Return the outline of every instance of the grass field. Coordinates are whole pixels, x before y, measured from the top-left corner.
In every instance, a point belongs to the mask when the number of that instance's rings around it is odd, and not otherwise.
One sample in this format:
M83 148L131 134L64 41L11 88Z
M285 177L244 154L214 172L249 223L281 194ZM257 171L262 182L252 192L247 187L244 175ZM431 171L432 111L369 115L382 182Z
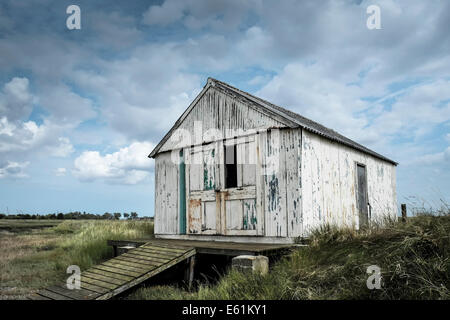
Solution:
M6 219L0 219L0 235L4 234L28 231L35 229L46 228L55 226L62 222L62 220L30 220L22 219L18 220Z
M35 220L9 220L5 219L0 221L0 299L20 299L40 288L44 287L65 279L66 275L66 270L69 265L78 265L82 270L112 256L112 248L107 246L106 239L129 239L148 238L153 235L153 222L147 221L68 220L64 221L58 220L43 221Z
M229 270L215 283L199 283L196 290L190 292L176 286L157 286L141 287L121 298L130 299L450 299L450 215L442 216L425 215L407 219L408 223L392 222L382 228L376 227L359 232L325 227L312 234L310 246L297 249L276 263L270 273L265 276L241 273ZM73 264L79 265L82 270L112 256L112 249L106 246L106 239L135 239L152 237L154 223L146 221L48 221L57 224L48 228L29 229L16 227L23 222L11 221L15 228L5 227L7 233L0 236L0 299L18 299L31 292L64 279L67 266ZM366 271L369 265L380 266L383 279L381 289L369 290L366 285L368 275Z

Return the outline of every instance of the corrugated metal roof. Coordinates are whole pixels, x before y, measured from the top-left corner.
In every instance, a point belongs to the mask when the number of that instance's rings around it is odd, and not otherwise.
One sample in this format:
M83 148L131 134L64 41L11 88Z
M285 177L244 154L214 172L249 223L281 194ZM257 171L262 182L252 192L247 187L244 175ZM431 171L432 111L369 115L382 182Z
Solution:
M398 163L373 151L342 135L337 132L287 109L276 105L269 102L232 86L224 82L211 78L209 78L204 90L209 86L219 87L234 94L236 94L252 103L252 104L265 109L271 113L274 113L284 118L290 122L297 124L297 126L309 131L350 147L378 158L397 165ZM173 127L158 145L154 149L149 156L154 157L162 145L163 142L169 137L171 132L180 124L180 118Z

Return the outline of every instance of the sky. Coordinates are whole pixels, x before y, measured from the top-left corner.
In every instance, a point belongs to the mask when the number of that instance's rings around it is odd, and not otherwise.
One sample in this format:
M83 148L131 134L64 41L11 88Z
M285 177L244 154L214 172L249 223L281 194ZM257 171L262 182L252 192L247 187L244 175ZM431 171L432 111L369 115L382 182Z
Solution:
M222 0L108 1L54 0L28 1L2 0L0 4L0 213L45 213L80 211L95 213L135 211L141 216L154 214L154 161L146 157L204 86L208 77L213 77L312 119L398 162L397 173L398 202L416 206L440 206L442 201L450 203L450 1L337 0L309 1ZM66 8L73 4L80 6L81 29L68 30ZM376 4L380 9L380 29L369 29L367 8Z

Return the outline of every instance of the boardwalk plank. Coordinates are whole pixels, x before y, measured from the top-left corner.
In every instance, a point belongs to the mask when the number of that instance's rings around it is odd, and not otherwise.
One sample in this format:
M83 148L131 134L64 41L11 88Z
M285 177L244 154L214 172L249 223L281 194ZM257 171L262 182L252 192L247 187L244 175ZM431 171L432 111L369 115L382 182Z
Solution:
M147 267L156 266L160 265L160 263L152 261L145 260L138 258L137 258L134 256L119 256L114 259L125 261L128 261L143 265L143 266Z
M173 252L181 254L185 251L186 251L185 249L178 247L179 248L171 247L165 247L167 246L157 245L159 246L148 244L146 244L138 248L144 247L142 248L151 248L155 250L164 251Z
M142 256L150 258L155 261L157 261L163 263L167 262L178 256L180 256L179 255L171 257L163 257L159 256L159 257L147 252L143 251L139 251L136 249L131 251L130 250L129 254L137 255L138 256Z
M47 290L63 295L76 300L90 300L94 299L99 296L99 294L89 290L82 289L82 288L78 289L74 289L70 290L63 284L59 285L57 285L47 288Z
M57 293L52 292L46 289L39 291L39 295L49 298L52 300L75 300L72 298L70 298Z
M150 249L152 248L142 247L137 248L145 252L159 256L171 258L179 256L179 253L165 251ZM135 250L134 248L133 250Z
M119 261L111 261L111 260L103 263L103 265L114 267L120 269L126 270L128 272L133 272L134 275L137 276L144 272L146 272L149 270L146 268L135 267L129 266L124 264Z
M158 265L160 264L154 265L146 264L148 265L146 265L134 262L129 260L115 259L115 262L121 264L132 267L134 267L145 270L149 271Z
M116 285L99 280L94 279L84 275L83 273L81 276L81 282L83 283L87 283L91 285L95 285L106 289L114 289L118 286Z
M111 267L106 265L100 264L102 265L97 265L95 268L107 271L121 275L130 276L133 278L134 278L140 274L138 274L122 269L120 269L115 267Z
M29 299L38 300L88 300L92 299L103 300L113 297L139 284L157 274L195 255L196 251L193 247L184 248L173 246L158 245L145 248L140 248L134 249L118 257L111 259L82 272L81 277L81 290L69 290L64 283L57 284L29 297Z
M130 253L138 253L144 255L150 256L158 258L166 259L170 259L178 256L183 253L177 253L173 252L169 253L164 253L157 251L153 250L149 250L146 248L137 248L132 250L131 249Z
M123 275L108 271L100 269L99 269L96 267L91 267L93 268L89 269L90 272L98 274L109 277L114 278L119 280L128 281L132 280L135 277Z
M96 292L100 294L104 294L108 292L109 290L105 288L97 286L98 285L93 285L89 283L85 282L81 282L81 288L89 290Z
M28 299L33 300L53 300L50 298L42 296L37 293L35 293L33 294L29 296L28 295Z
M116 285L122 285L127 282L129 281L127 280L122 280L116 279L111 277L98 274L94 272L92 272L88 270L88 271L83 272L83 275L92 279L107 282Z
M162 261L155 261L155 259L151 257L147 256L139 255L132 252L130 252L122 255L120 256L126 257L130 257L132 258L150 262L155 263L158 265L164 262Z

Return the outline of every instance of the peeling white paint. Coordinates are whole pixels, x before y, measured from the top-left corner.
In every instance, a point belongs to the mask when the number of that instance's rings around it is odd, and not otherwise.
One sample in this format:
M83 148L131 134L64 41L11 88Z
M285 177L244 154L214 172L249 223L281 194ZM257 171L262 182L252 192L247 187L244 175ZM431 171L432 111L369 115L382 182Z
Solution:
M359 215L357 210L356 189L356 162L366 165L367 174L368 196L371 207L371 222L381 222L385 218L395 219L397 209L395 187L395 166L390 163L337 143L303 130L302 173L302 185L304 228L303 236L307 236L309 231L325 223L331 224L343 227L359 228Z
M359 228L359 217L356 196L356 163L364 164L366 168L369 203L371 207L371 221L380 221L387 217L396 218L395 165L365 153L300 128L290 128L278 118L258 110L248 102L236 98L211 86L197 102L178 127L194 135L196 121L201 121L203 131L214 130L215 134L206 135L194 146L190 143L178 144L168 139L155 157L155 202L155 232L157 236L181 238L216 237L222 241L228 237L233 242L237 236L253 241L282 242L292 242L297 237L307 237L311 230L325 224L331 224L343 227ZM171 149L184 148L185 163L187 234L178 236L179 185L178 166L170 162ZM224 144L237 144L237 187L226 189L224 171ZM235 139L228 129L241 129L242 134ZM258 133L247 134L250 129L259 129ZM202 160L193 163L194 156Z

